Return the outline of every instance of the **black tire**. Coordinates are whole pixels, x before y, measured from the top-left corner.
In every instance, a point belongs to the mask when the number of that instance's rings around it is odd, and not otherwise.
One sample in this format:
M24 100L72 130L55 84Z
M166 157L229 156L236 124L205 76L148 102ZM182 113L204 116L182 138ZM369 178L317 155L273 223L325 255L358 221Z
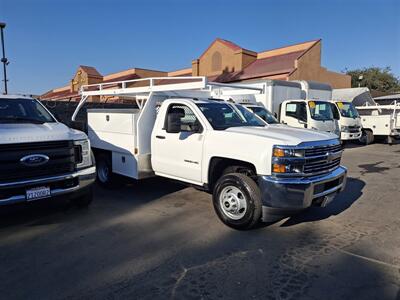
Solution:
M74 205L80 208L85 208L89 206L92 203L93 199L93 189L91 186L86 194L76 198L73 198L71 201Z
M360 141L362 144L367 145L372 144L374 141L374 136L372 131L370 130L365 130L362 132L362 136L360 137Z
M231 173L222 176L217 182L214 188L213 195L213 201L215 212L223 223L232 228L242 230L251 229L257 225L261 218L262 210L261 193L255 181L246 175L238 173ZM246 209L241 212L239 211L236 217L240 217L239 219L231 218L226 211L228 208L223 208L222 205L230 204L223 201L223 195L232 187L236 188L242 196L241 201L245 201L246 205Z
M106 188L113 188L117 186L116 177L116 176L112 171L112 164L111 160L110 155L109 155L105 153L102 153L96 156L96 168L97 182L102 186Z

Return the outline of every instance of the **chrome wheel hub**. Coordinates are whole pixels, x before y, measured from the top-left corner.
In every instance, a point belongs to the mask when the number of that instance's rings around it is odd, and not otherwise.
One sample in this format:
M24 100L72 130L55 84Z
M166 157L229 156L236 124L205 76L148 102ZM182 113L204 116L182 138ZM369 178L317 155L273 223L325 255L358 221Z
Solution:
M245 196L241 190L234 186L226 186L222 191L219 198L220 206L223 213L228 217L234 220L238 220L242 218L245 214L247 209L247 204Z

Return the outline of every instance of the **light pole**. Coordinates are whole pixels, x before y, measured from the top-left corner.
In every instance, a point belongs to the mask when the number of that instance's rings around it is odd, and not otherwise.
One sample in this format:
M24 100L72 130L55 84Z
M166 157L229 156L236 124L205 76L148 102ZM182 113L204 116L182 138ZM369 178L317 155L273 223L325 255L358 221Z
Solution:
M361 85L361 81L363 80L364 76L363 75L359 75L358 80L358 87L362 86Z
M2 56L1 61L3 64L4 83L4 94L6 94L8 93L7 86L7 78L6 67L9 63L7 57L6 59L5 54L4 35L3 30L6 26L6 23L4 23L0 22L1 39L2 49Z

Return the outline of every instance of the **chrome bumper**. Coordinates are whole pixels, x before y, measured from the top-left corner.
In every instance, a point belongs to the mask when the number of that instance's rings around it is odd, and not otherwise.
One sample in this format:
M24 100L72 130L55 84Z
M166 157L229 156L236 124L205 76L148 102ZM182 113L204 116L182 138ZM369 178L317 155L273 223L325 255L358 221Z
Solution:
M362 134L361 130L358 132L350 132L342 131L341 134L341 140L356 140L360 138Z
M334 197L335 194L343 190L346 184L347 168L340 166L327 174L319 176L296 178L281 178L269 176L259 176L258 183L262 194L263 210L263 221L274 221L290 215L311 206L315 200L327 200L323 197ZM324 201L318 204L324 204Z
M96 176L96 168L97 167L94 166L84 169L71 173L61 175L45 177L34 179L11 182L4 183L0 183L0 205L5 205L22 202L26 202L25 187L30 187L46 185L51 185L57 183L63 182L67 180L72 180L76 179L76 184L70 187L66 188L57 188L51 189L51 197L55 197L72 193L76 193L87 188L94 183ZM6 198L1 198L2 191L9 191L14 189L18 191L14 194Z

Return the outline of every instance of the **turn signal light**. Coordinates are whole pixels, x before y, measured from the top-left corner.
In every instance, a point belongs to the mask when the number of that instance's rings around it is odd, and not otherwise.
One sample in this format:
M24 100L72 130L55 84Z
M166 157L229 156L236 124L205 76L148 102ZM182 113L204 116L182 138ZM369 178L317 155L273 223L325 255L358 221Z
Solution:
M273 151L273 156L276 157L284 157L285 155L285 150L283 149L278 148L274 148Z
M286 171L286 166L281 164L273 164L273 172L276 173L285 173Z

